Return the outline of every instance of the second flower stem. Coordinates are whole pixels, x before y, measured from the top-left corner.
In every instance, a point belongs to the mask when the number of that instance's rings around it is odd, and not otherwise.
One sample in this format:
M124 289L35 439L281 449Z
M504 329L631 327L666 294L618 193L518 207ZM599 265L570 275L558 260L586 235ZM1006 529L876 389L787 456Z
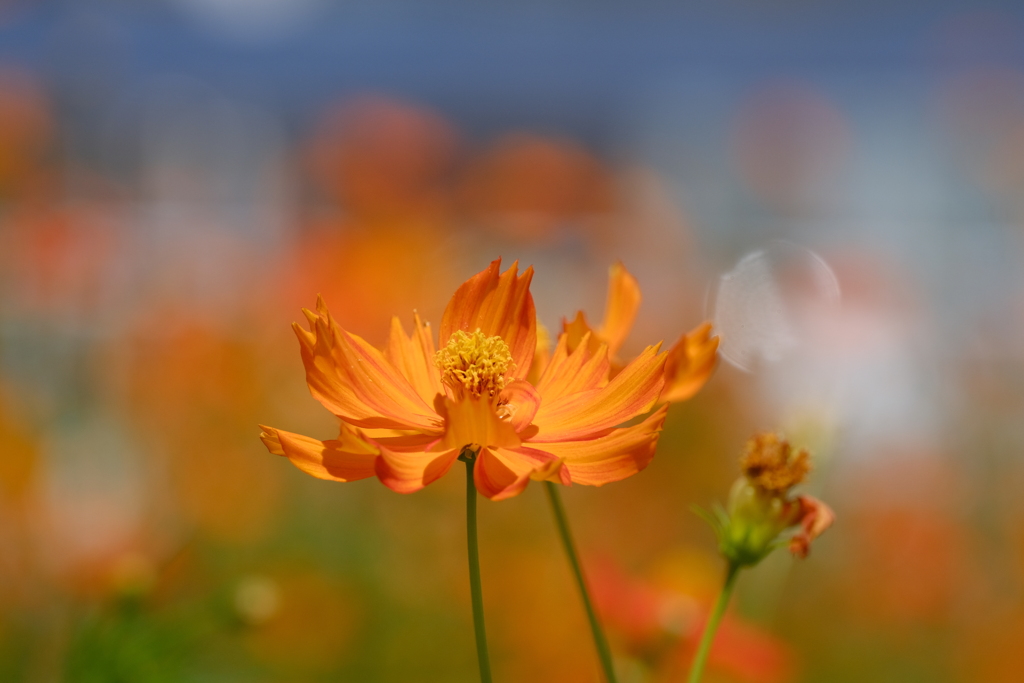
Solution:
M474 481L474 469L475 453L469 452L459 457L466 462L467 483L466 487L467 503L467 538L470 586L475 636L481 683L492 683L485 627L477 536L477 517L476 513L477 493Z
M724 584L705 626L704 632L693 663L690 672L688 683L699 683L718 626L730 600L738 573L740 567L731 562L728 567Z
M598 617L592 603L587 585L575 547L568 521L557 485L551 482L545 482L545 486L562 543L567 555L579 590L583 601L602 668L608 683L617 683L614 671L610 650Z

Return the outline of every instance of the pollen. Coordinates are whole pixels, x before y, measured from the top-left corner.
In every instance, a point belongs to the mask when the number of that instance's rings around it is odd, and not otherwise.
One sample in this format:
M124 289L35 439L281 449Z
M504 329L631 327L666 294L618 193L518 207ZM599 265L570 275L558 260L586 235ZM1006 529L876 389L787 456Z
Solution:
M515 367L508 344L498 336L486 336L478 329L471 334L460 330L453 333L446 346L437 352L435 359L436 366L440 369L443 383L456 390L463 390L476 397L485 396L493 397L505 387L505 375Z
M741 457L741 467L744 474L750 482L762 490L775 495L784 495L792 487L804 481L810 470L809 453L804 449L794 450L789 443L774 433L765 433L754 436L747 442L745 454Z

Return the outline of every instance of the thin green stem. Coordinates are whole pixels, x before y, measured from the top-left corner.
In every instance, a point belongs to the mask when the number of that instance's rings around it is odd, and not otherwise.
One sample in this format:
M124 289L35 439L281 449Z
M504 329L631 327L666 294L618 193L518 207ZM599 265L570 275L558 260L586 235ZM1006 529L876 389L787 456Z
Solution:
M592 602L582 568L575 547L568 521L557 485L551 482L545 482L545 487L555 518L560 537L574 575L589 621L593 639L598 653L602 668L608 683L617 683L614 671L610 649Z
M728 567L724 584L710 615L707 623L688 678L688 683L700 683L706 661L719 624L729 602L733 591L740 566L730 562Z
M459 457L466 462L467 483L466 487L467 499L467 539L470 585L476 645L480 672L481 683L491 683L492 679L485 629L477 536L477 517L476 512L477 492L474 482L474 469L475 453L469 452Z

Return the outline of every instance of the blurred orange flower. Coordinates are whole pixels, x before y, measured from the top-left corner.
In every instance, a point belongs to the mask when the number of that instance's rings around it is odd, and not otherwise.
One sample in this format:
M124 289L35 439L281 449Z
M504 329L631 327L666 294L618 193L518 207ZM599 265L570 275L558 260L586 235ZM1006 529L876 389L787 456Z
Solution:
M609 285L603 321L596 330L589 325L583 311L579 311L571 322L563 319L563 330L568 338L569 349L574 350L586 339L592 351L602 343L607 344L612 360L612 376L622 368L622 363L616 359L616 355L630 332L641 302L641 296L637 280L619 261L609 268ZM665 372L665 387L660 398L664 402L677 402L692 398L709 379L716 365L719 339L711 336L711 322L704 322L689 332L682 335L667 353Z
M688 667L711 610L711 602L691 581L669 587L659 581L629 576L612 561L592 562L591 581L599 610L612 632L629 655L646 662L659 676L654 680L681 680L678 673ZM733 680L755 683L779 683L792 679L796 668L793 654L786 643L736 615L728 614L724 619L710 653L709 662L711 668Z
M571 232L578 232L590 240L602 237L609 216L616 211L615 186L611 172L588 151L574 142L519 132L504 135L467 166L460 188L462 208L472 224L479 225L504 239L520 244L553 244Z
M583 343L571 351L563 334L548 364L535 382L527 382L537 345L537 323L530 286L532 267L519 276L517 264L500 274L500 258L458 288L443 314L439 337L442 347L436 352L432 330L415 315L413 333L408 336L396 317L383 352L335 324L321 298L315 312L304 310L312 331L295 325L311 394L342 421L339 439L324 441L264 426L261 438L272 453L288 457L298 468L321 479L351 481L376 475L387 487L402 493L417 491L445 474L460 455L473 454L475 486L484 496L498 501L521 493L531 478L594 485L620 480L644 468L651 459L667 411L663 408L635 426L615 427L652 409L663 387L666 355L659 353L660 344L648 348L610 380L609 345Z

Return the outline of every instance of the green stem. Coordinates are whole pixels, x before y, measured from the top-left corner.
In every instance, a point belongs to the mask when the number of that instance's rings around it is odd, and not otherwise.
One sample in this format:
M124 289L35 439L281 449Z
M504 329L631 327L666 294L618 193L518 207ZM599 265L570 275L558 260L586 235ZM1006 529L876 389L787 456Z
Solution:
M740 566L730 562L728 567L724 584L710 615L707 623L688 678L688 683L700 683L706 661L719 624L729 602Z
M551 482L545 482L545 486L556 522L563 546L568 557L589 621L593 639L598 653L602 668L608 683L616 683L612 659L608 643L591 600L586 582L569 527L568 521L557 485Z
M467 482L466 490L467 496L467 538L470 585L476 645L480 672L481 683L491 683L492 680L486 636L483 607L477 536L477 520L476 511L477 493L474 481L474 469L475 453L463 454L460 458L466 462Z

